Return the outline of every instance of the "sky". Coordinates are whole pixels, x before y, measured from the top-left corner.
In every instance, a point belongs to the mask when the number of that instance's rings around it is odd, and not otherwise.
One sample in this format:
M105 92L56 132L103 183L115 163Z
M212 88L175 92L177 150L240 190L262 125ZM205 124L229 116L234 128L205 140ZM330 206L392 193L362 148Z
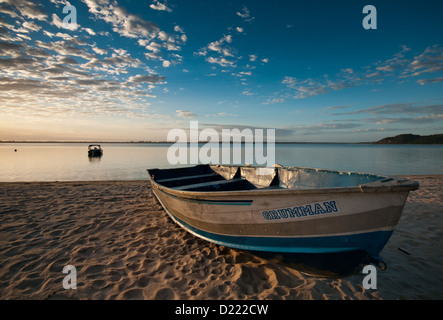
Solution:
M276 129L276 141L317 142L368 142L405 133L427 135L443 132L443 1L404 1L343 0L331 1L265 0L236 1L214 0L89 0L76 1L56 0L39 1L21 0L0 0L0 140L165 141L171 129L189 128L191 121L197 121L200 129ZM363 12L365 5L372 5L375 10ZM364 28L364 19L372 28Z

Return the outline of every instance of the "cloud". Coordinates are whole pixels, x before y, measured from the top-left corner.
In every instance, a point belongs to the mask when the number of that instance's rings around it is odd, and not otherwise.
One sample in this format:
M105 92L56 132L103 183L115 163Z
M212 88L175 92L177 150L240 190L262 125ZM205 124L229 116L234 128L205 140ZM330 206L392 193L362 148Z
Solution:
M99 47L92 46L93 51L98 54L101 55L105 55L109 52L108 51L102 48L97 48Z
M87 45L80 40L73 38L72 39L59 41L49 42L45 42L38 40L35 41L35 44L40 48L58 53L56 54L77 56L89 60L95 58L93 54L87 51L87 49L78 46L83 46Z
M41 47L37 48L26 45L9 44L0 46L4 50L20 50L22 55L18 57L0 59L2 70L0 74L0 100L4 102L4 107L8 108L19 99L27 109L29 115L37 114L48 113L54 97L63 98L59 103L64 106L64 110L71 110L70 106L80 104L93 108L89 99L100 94L100 92L106 92L110 95L119 95L111 99L101 99L96 97L97 102L101 101L102 105L122 103L126 105L132 103L127 94L133 90L129 86L125 86L121 81L112 81L103 79L103 75L96 79L97 75L86 71L85 64L81 64L73 57L78 49L73 47L71 51L67 51L66 41L55 42L56 53L50 54L43 49L54 50L54 45L39 43ZM163 78L150 78L145 79L137 77L133 80L140 83L144 81L154 82ZM90 54L92 61L95 61L94 55ZM81 51L80 56L84 56L86 52ZM36 54L35 58L26 54ZM5 95L1 92L8 92L11 94ZM79 114L74 108L73 113ZM74 54L63 54L68 52Z
M394 72L404 70L410 62L410 58L405 57L405 53L410 50L410 49L403 45L402 44L402 49L390 58L383 61L377 61L368 67L370 74L383 75L394 75Z
M59 17L55 14L52 14L52 20L51 24L59 28L63 28L63 29L65 28L63 23Z
M177 25L174 26L174 31L182 33L184 33L184 32L183 28Z
M325 74L322 79L300 78L289 76L285 76L281 82L288 89L293 91L280 93L280 97L267 98L266 104L284 101L292 94L292 99L302 99L319 95L325 94L331 91L337 91L356 86L372 84L383 81L388 77L394 81L405 81L405 79L414 77L424 73L435 73L443 70L443 49L438 45L434 45L427 48L420 54L414 57L408 57L411 53L411 49L402 44L401 50L388 59L380 61L377 61L366 67L362 68L363 71L352 68L343 68L332 78ZM439 77L415 80L421 85L423 85L442 82L443 78ZM251 60L255 60L255 55L250 55Z
M209 50L224 54L226 56L232 56L232 54L230 52L229 48L225 47L225 44L233 42L232 41L232 36L230 35L225 35L224 37L217 41L216 41L209 43L207 47Z
M17 44L9 42L0 42L0 54L4 56L12 56L14 57L21 56L23 53L24 46L21 44Z
M341 71L346 73L353 74L354 72L355 71L351 68L344 68L346 69L342 69Z
M325 107L324 110L334 110L345 109L351 107L351 105L347 105L343 106L333 106Z
M233 41L233 36L230 34L224 35L218 40L210 42L207 46L201 48L196 52L194 52L194 55L206 57L205 58L206 61L212 64L217 64L223 67L230 67L234 68L238 65L235 60L239 60L243 58L242 56L238 56L237 50L234 49L231 44ZM236 14L247 21L250 21L255 18L250 16L249 9L244 5L241 11L236 12ZM239 26L234 28L229 26L228 30L234 30L238 33L244 33L244 28ZM250 57L256 57L250 61L255 61L258 57L255 55L250 55Z
M317 123L319 124L311 125L301 126L302 129L308 132L314 133L318 133L319 131L340 130L345 130L357 128L361 126L361 124L355 123Z
M29 0L2 0L3 5L1 7L0 11L9 14L12 18L18 17L18 12L22 17L27 18L34 19L42 21L47 21L47 15L41 7L41 5Z
M140 75L132 76L128 79L128 82L137 83L157 83L165 81L166 78L164 76L152 75L142 75L138 74Z
M166 3L160 3L160 1L155 0L152 2L154 3L150 5L150 8L154 10L163 11L172 12L172 9L167 6Z
M366 121L374 123L374 121L377 125L390 124L415 124L417 125L428 124L441 121L443 118L443 114L439 114L435 115L419 116L411 117L407 117L385 118L371 118L365 119Z
M404 65L384 65L386 66L377 67L376 69L380 71L389 72L390 72L394 71L403 66Z
M232 75L242 78L242 80L247 80L243 77L246 76L251 76L252 74L252 72L250 71L241 71L243 72L233 73L232 74Z
M25 114L28 118L35 116L43 117L50 116L54 118L66 116L66 113L80 115L124 115L130 117L140 116L137 111L140 107L133 98L134 94L130 89L124 87L120 81L91 78L87 73L84 78L77 78L68 75L70 68L61 64L75 64L69 57L57 57L58 62L57 67L48 68L35 73L34 77L40 76L40 79L31 79L4 77L0 77L0 97L4 111L13 109L15 115ZM45 73L52 75L48 77L41 77Z
M251 21L255 19L255 17L251 17L249 9L245 6L243 6L241 10L237 12L236 11L236 15L240 17L246 21Z
M387 104L368 108L351 111L347 112L337 113L332 113L332 115L343 115L366 114L378 115L381 114L439 114L443 114L443 104L427 105L421 106L417 106L413 103L397 103L395 104Z
M181 26L175 25L174 27L174 31L182 34L179 37L183 43L186 43L188 38L183 29Z
M282 103L287 101L287 98L281 97L280 98L276 97L277 98L269 98L264 102L262 103L266 105L269 104Z
M191 119L196 117L197 115L193 113L190 111L180 110L176 110L176 116L182 118L186 118Z
M20 79L20 80L12 78L0 78L1 87L0 85L0 91L27 91L25 92L33 91L33 92L44 89L48 89L52 88L52 85L39 80L29 79Z
M26 21L22 23L22 26L27 29L31 31L35 31L35 32L40 30L41 28L41 26L31 21Z
M300 99L318 95L326 93L331 90L339 90L351 85L343 82L335 82L327 80L323 82L314 81L313 79L298 80L297 78L287 76L282 80L282 84L284 84L289 88L294 89L293 98L296 99Z
M239 115L237 114L232 114L224 112L218 112L220 113L210 114L205 115L205 117L215 118L228 117L235 117Z
M114 28L114 31L116 31L122 35L128 37L134 38L143 37L151 37L155 35L160 35L159 27L153 22L145 20L133 15L127 15L126 17L119 26Z
M236 124L227 124L201 123L199 121L199 128L203 129L208 128L215 130L219 135L220 138L223 138L219 141L231 141L240 138L243 142L245 138L253 138L257 134L257 130L263 131L263 139L266 141L269 136L270 132L267 131L267 129L275 130L275 137L283 137L291 136L295 131L290 128L275 128L263 126L255 126ZM206 116L209 118L222 118L227 116L231 117L235 116L239 116L235 114L226 114L222 112L221 114L211 114Z
M111 36L108 32L78 27L77 32L61 31L57 33L57 28L63 28L63 23L57 14L47 14L40 5L24 1L1 1L0 11L8 17L0 19L0 26L3 32L0 33L0 101L2 105L2 117L10 115L15 117L64 119L67 114L74 117L87 117L106 116L122 118L148 119L155 118L170 118L170 116L147 112L151 100L156 97L153 91L157 90L158 85L166 83L164 76L155 74L153 65L148 66L125 50L116 47L112 49L110 40L106 39L108 44L106 49L98 47L95 42L90 41L90 37ZM183 58L174 52L169 55L167 59L161 56L161 50L176 50L183 43L184 29L179 29L179 35L163 33L156 25L129 13L123 8L118 6L116 1L98 0L84 0L91 13L90 18L104 20L118 35L131 37L137 35L148 47L152 41L159 42L159 58L163 65L173 65ZM58 8L69 3L63 0L50 0Z
M409 64L407 69L403 72L403 76L416 76L420 75L424 73L433 73L438 72L443 70L443 48L438 45L433 45L433 46L426 48L424 52L419 55L414 57L413 61Z
M436 83L443 82L443 77L438 77L438 78L422 79L418 80L417 82L422 85L429 83Z
M14 9L9 5L5 4L7 5L1 5L0 8L0 13L6 14L14 18L17 18L18 16L18 15Z
M89 35L94 36L96 35L95 31L91 30L93 29L87 28L82 28L82 30L86 31Z
M235 67L235 63L224 58L209 57L205 59L207 60L206 61L213 64L217 64L223 67Z
M71 64L75 65L79 63L74 59L70 57L66 56L63 56L59 58L59 62L63 64Z
M224 129L237 129L241 131L245 129L249 129L253 130L258 129L258 130L263 129L272 129L268 127L252 126L248 125L232 124L224 124L204 123L199 123L199 127L209 127L220 132Z
M434 45L426 48L421 54L411 57L411 49L404 45L402 45L400 51L387 60L382 61L378 61L367 67L368 73L363 77L368 78L374 78L374 81L378 81L382 80L387 76L396 78L397 79L405 79L415 77L425 73L435 73L443 70L443 48L438 45ZM428 82L419 80L419 84L433 83L432 81Z
M96 18L101 19L113 26L113 31L116 32L125 37L134 38L154 38L159 34L160 28L154 22L145 20L137 16L130 13L123 7L112 4L107 0L84 0L90 11Z
M379 77L383 76L384 75L380 72L375 72L371 73L365 76L368 78Z
M181 46L186 43L187 37L184 33L182 28L178 26L174 26L174 31L180 33L180 35L173 35L161 30L159 26L154 22L146 20L137 15L128 12L124 7L118 6L116 2L112 2L108 0L84 0L89 9L96 19L100 19L111 25L113 31L124 37L135 39L139 45L144 47L149 51L144 53L147 59L158 60L163 64L163 61L171 61L176 55L162 53L163 49L167 51L177 51L181 50ZM168 12L166 5L157 1L150 5L156 10L160 10L164 9ZM181 59L176 60L172 62L178 63L181 62Z
M84 64L83 67L87 69L91 69L117 75L122 74L128 73L128 68L137 68L143 66L143 63L139 59L131 57L131 56L126 50L118 49L113 49L114 52L109 56L99 59L95 57L89 60L89 62Z
M379 132L385 130L382 128L365 128L362 123L359 123L355 121L346 121L342 122L338 121L327 121L325 122L321 122L309 124L297 125L292 125L279 128L276 131L276 136L282 141L290 139L289 141L294 141L294 137L297 133L297 135L308 136L321 135L344 134L366 132L373 132L371 131Z
M233 42L232 35L227 34L229 35L225 35L219 40L211 42L205 47L201 48L193 54L200 56L204 56L206 61L212 64L217 64L223 67L236 67L236 63L234 61L227 59L230 58L235 59L235 50L229 45Z

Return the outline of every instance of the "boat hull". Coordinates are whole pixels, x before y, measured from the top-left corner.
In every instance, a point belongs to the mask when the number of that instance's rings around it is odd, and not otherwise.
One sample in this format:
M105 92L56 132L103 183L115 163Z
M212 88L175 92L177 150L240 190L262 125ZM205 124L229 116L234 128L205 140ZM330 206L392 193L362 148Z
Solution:
M101 150L89 150L88 153L88 157L101 157L103 155L103 151Z
M171 218L190 233L214 243L234 248L264 252L273 252L293 254L330 254L356 252L366 252L369 257L377 260L381 251L391 236L399 220L410 191L418 189L418 183L406 179L320 169L291 167L281 167L269 168L213 165L209 166L200 165L192 168L158 169L148 170L153 192Z
M240 249L259 251L293 253L335 253L361 250L365 251L373 257L377 257L391 235L400 217L408 192L380 195L362 194L308 195L261 195L257 197L215 198L193 199L185 196L181 197L154 186L154 193L168 214L175 222L194 235L217 244Z

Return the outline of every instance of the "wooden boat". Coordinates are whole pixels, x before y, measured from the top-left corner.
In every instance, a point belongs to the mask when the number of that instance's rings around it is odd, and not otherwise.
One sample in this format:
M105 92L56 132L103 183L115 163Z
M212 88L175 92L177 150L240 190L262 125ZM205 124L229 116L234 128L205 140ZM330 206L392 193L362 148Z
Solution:
M88 157L101 157L103 154L103 150L102 150L100 145L89 145L88 148Z
M306 168L277 166L272 168L243 166L205 165L198 165L193 167L166 169L149 169L148 174L153 192L171 218L186 230L199 237L218 244L234 248L267 252L328 254L363 250L370 258L380 261L379 254L389 239L399 219L409 192L419 188L418 182L400 178L370 174Z

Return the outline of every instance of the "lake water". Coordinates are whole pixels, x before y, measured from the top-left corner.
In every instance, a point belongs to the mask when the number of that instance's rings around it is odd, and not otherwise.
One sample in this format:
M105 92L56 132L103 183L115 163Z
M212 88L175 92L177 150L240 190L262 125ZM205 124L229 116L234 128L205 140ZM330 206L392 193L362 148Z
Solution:
M0 181L73 181L96 180L140 180L147 179L146 168L161 168L174 167L168 162L167 153L172 144L126 143L101 143L105 154L100 158L88 158L87 153L88 143L0 143ZM285 166L297 166L363 172L388 175L443 174L443 145L381 145L359 144L276 144L275 149L275 162Z

